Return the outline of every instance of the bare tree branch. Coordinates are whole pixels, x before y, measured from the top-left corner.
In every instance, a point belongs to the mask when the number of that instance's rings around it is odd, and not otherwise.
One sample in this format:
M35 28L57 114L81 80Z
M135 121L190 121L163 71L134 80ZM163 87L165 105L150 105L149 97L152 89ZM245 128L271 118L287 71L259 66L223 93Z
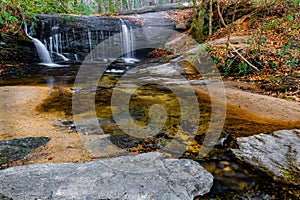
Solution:
M245 62L251 67L257 71L259 71L259 69L249 62L244 56L240 54L236 48L229 42L228 43L231 48L232 46L232 48Z

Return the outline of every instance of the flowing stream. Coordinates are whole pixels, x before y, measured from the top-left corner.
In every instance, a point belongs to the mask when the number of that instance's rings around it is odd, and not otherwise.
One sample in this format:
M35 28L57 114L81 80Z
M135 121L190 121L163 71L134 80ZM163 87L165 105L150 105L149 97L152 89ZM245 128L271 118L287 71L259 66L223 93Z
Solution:
M214 184L211 192L202 197L196 199L249 199L273 199L278 196L284 199L294 199L295 197L291 193L296 192L299 188L277 183L264 175L254 171L250 168L237 162L227 149L234 146L234 137L239 136L253 134L279 129L282 125L263 124L257 119L240 120L238 111L231 110L224 128L224 133L223 138L227 138L224 145L214 148L209 155L201 159L197 158L197 152L202 142L201 132L207 129L209 119L210 105L210 100L204 94L198 94L199 107L201 110L201 118L199 124L199 133L195 136L193 145L188 146L188 150L183 153L181 157L195 160L198 162L214 175ZM156 85L146 85L139 88L132 96L130 107L130 112L134 119L141 124L148 124L149 116L149 106L156 104L160 104L167 108L168 119L162 130L153 139L140 139L129 136L121 130L112 118L112 109L118 109L111 106L110 99L114 86L122 75L118 73L112 73L113 70L118 70L120 66L134 68L132 64L128 64L113 63L109 68L110 72L104 74L98 84L95 100L97 116L100 120L99 123L105 134L110 135L111 142L119 148L124 150L121 155L140 153L152 151L160 151L161 145L173 138L176 134L176 130L180 116L180 111L178 103L174 94L166 88L160 87ZM11 74L0 78L1 86L8 85L46 85L50 88L49 99L44 102L44 107L60 110L65 110L66 113L70 113L72 99L67 99L68 95L63 93L60 95L50 93L58 87L66 89L60 91L70 90L73 86L79 66L74 65L68 67L56 68L46 68L43 66L28 66L24 65L17 69L23 74L15 78L14 74L19 72L12 70ZM175 152L169 151L165 151L166 155L172 156ZM179 138L177 142L181 143L185 140ZM91 137L98 133L90 132ZM118 156L113 153L108 157ZM236 130L240 130L238 136Z
M271 199L278 197L284 199L295 198L293 192L299 190L299 188L277 183L266 176L253 171L248 166L240 165L227 149L235 147L235 137L246 136L286 128L285 122L276 124L266 123L255 117L246 119L240 118L241 113L233 108L229 108L223 132L221 138L224 142L220 145L215 147L210 153L202 158L197 157L204 135L209 125L211 106L210 98L206 94L196 93L201 113L198 130L191 143L187 143L184 135L177 135L180 124L180 105L175 95L167 88L152 84L141 85L132 95L128 109L133 119L143 127L150 122L150 107L154 105L159 104L166 108L167 117L166 122L158 133L150 138L136 138L123 131L114 120L112 111L120 109L110 103L113 91L123 74L127 71L141 65L145 67L165 63L162 59L149 62L145 59L139 64L135 58L134 45L134 37L131 30L121 18L120 33L121 46L123 54L121 57L125 62L116 61L110 64L99 81L96 90L86 90L87 94L95 93L95 108L97 119L92 119L99 122L104 134L109 136L109 141L121 150L117 152L113 151L102 157L110 157L122 155L135 154L153 151L161 151L171 157L178 156L182 158L192 159L198 162L214 175L214 185L210 193L198 199ZM35 44L41 61L44 65L55 66L61 66L57 68L42 66L24 65L9 68L5 75L0 75L0 86L11 85L46 85L50 88L49 97L40 107L46 109L63 110L69 118L72 117L72 99L65 91L74 92L82 88L73 88L77 73L81 65L58 65L53 62L49 52L57 54L65 62L72 58L78 60L75 53L68 58L64 56L63 46L71 46L70 38L74 38L73 43L79 38L86 37L90 51L98 43L110 37L111 31L94 31L88 30L79 36L73 31L63 34L56 33L52 36L45 39L45 45L39 40L29 35L25 29L26 34ZM109 46L101 46L102 52L93 52L90 56L95 68L101 66L101 62L96 62L104 51L110 51ZM176 148L164 150L163 146L172 140L179 146L184 146L185 151L177 153ZM87 126L87 133L93 138L101 133L90 131ZM130 88L135 79L125 82L126 87ZM55 95L51 92L56 88L64 88ZM83 110L81 114L90 114ZM115 42L108 39L108 44ZM85 125L82 125L81 130L85 130ZM119 104L123 103L121 98ZM187 119L186 124L190 123Z

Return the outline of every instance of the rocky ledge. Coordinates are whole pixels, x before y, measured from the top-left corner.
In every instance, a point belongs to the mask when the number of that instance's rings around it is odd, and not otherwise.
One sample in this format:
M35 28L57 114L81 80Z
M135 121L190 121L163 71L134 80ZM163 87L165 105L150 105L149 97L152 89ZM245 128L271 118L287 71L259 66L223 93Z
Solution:
M166 199L179 200L192 199L196 196L205 194L209 191L213 183L213 176L197 163L191 160L183 159L168 159L161 153L155 152L137 155L119 157L108 160L101 160L85 163L42 164L37 164L10 168L0 171L0 193L10 198L17 199Z
M272 134L263 134L247 137L237 138L238 149L231 149L236 158L252 166L257 170L261 171L273 178L276 181L280 181L284 183L296 185L300 185L300 130L280 130L275 132Z

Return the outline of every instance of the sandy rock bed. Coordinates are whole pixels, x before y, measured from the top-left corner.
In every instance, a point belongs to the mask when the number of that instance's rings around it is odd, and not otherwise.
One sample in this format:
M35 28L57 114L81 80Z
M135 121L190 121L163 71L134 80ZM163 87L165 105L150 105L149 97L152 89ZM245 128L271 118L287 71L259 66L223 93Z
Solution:
M47 163L78 162L90 161L94 158L85 148L79 136L75 131L65 130L54 126L53 121L58 119L64 117L62 113L58 112L52 112L46 113L37 111L36 107L42 103L48 96L49 88L40 86L5 86L0 88L0 140L5 140L14 138L33 137L50 137L51 139L47 144L32 151L26 158L13 164L18 165L37 163ZM262 95L254 94L231 87L226 90L227 94L227 103L232 106L245 110L258 116L262 116L268 119L282 120L296 124L300 121L300 108L299 103L274 98ZM197 90L205 93L205 90L199 86Z

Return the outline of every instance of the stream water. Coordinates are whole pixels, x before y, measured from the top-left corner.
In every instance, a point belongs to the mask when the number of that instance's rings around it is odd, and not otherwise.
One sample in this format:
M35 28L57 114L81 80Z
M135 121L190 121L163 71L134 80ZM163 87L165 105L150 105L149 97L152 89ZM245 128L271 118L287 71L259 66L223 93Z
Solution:
M113 119L112 109L119 109L111 106L111 97L114 87L122 76L120 69L130 69L140 64L113 63L106 71L99 81L96 92L95 103L95 108L100 125L106 135L110 135L110 141L119 148L125 150L120 153L107 156L114 156L147 152L152 151L161 151L170 157L177 156L176 148L164 150L164 144L168 143L170 140L174 140L180 146L184 146L185 150L179 157L192 159L198 162L214 175L214 184L210 193L195 199L295 199L299 197L299 187L286 185L275 182L263 174L254 171L250 168L237 162L228 149L235 147L235 138L239 136L247 136L263 132L269 132L280 129L289 128L283 123L279 123L275 124L262 122L259 118L243 118L240 113L232 107L228 108L225 124L223 131L222 136L224 142L216 145L210 153L202 158L198 158L197 154L202 143L204 135L208 127L210 118L210 99L206 94L197 93L197 97L199 104L199 108L201 112L197 134L193 137L191 142L186 143L187 139L182 136L177 137L177 133L180 121L180 107L177 97L167 88L153 84L145 85L137 89L132 95L129 106L129 110L132 117L142 126L149 124L149 108L155 104L160 104L166 109L167 117L166 122L161 130L154 136L150 138L136 138L123 132ZM40 111L46 112L50 110L64 111L69 120L72 115L72 92L69 88L73 88L76 75L80 66L74 65L53 68L41 65L34 66L21 64L17 67L8 67L3 70L0 79L0 86L11 85L46 85L50 88L49 97L43 104L39 106ZM96 131L89 134L98 134ZM149 66L154 63L148 63Z
M199 156L199 152L211 123L212 101L211 97L203 93L192 94L188 89L179 85L174 87L180 90L187 102L192 102L195 95L200 113L194 136L185 133L194 131L189 129L194 123L192 117L186 117L191 111L182 112L180 100L169 87L153 83L145 84L137 87L135 75L125 80L121 79L126 71L139 67L141 70L167 63L172 58L146 59L141 62L135 58L133 28L120 19L120 34L118 38L109 37L113 32L100 30L94 31L87 29L85 34L75 34L74 29L64 34L56 32L59 27L55 25L51 26L52 35L48 38L44 38L44 44L35 38L28 36L36 45L42 63L38 65L17 64L10 66L4 66L0 73L0 86L29 85L36 86L45 85L49 87L48 98L36 107L41 112L59 111L65 113L65 120L62 127L66 127L71 130L76 131L89 141L104 135L109 144L113 145L114 149L104 154L101 152L105 143L96 143L101 140L93 140L92 152L96 158L104 158L155 151L160 151L170 157L175 157L191 159L198 162L214 175L214 184L210 192L203 197L198 197L194 199L296 199L300 197L299 187L292 186L276 183L270 178L253 170L249 167L240 163L234 158L229 149L236 147L235 141L236 137L248 136L261 133L269 133L276 130L296 128L297 125L279 121L271 120L252 114L232 106L227 106L225 124L220 138L210 153ZM106 67L107 58L102 56L100 60L98 56L110 52L111 44L117 38L119 42L122 55L108 66L94 89L75 88L79 69L85 67L97 68L102 65ZM84 37L87 42L87 48L90 52L89 56L90 62L79 66L70 63L62 47L69 47L72 39L80 42ZM153 133L149 136L141 135L141 129L121 126L122 120L128 118L124 109L124 99L129 91L131 91L128 105L129 115L139 127ZM74 114L74 94L81 92L95 98L90 101L81 101ZM84 120L99 124L102 130L90 128L95 124L83 123L74 123L76 116L87 116ZM92 50L96 44L108 37L107 44L98 49L101 53ZM96 115L91 118L91 114L84 103L95 105L94 110ZM73 53L70 57L73 61L78 62L77 54ZM49 53L58 60L61 64L54 64ZM154 111L155 116L163 116L156 121L151 117ZM195 74L191 74L184 78L196 78ZM112 99L115 93L119 94L119 98ZM146 129L149 124L155 124L151 129ZM162 70L160 79L164 80L164 74ZM156 125L161 125L160 129L156 130ZM92 78L87 75L84 79ZM157 110L151 109L156 106ZM143 55L138 57L143 59Z

